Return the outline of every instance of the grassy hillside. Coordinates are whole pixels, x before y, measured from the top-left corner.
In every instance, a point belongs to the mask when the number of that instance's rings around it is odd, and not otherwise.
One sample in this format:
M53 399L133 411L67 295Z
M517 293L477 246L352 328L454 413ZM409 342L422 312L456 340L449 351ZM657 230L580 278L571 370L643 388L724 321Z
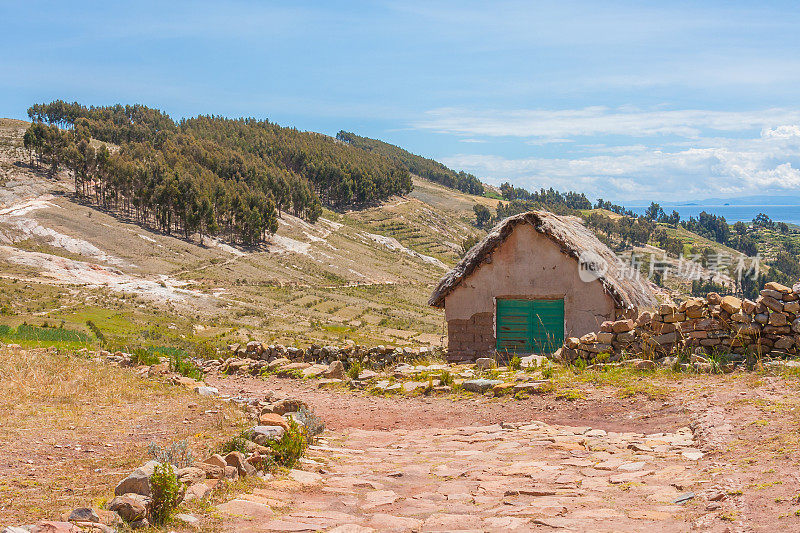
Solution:
M72 177L63 171L53 177L29 167L20 141L28 123L4 120L0 124L0 178L7 183L0 192L0 311L0 325L15 327L25 322L31 325L73 329L94 337L86 322L94 323L112 346L224 343L252 339L291 343L354 341L358 343L440 344L443 332L442 312L428 307L426 301L435 283L457 259L464 238L481 233L471 225L474 204L496 205L496 200L464 194L415 176L412 194L392 197L381 205L364 210L339 212L325 210L314 224L284 213L278 222L278 232L262 245L240 248L206 237L202 243L161 233L114 213L80 202L72 193ZM22 344L35 345L36 339L23 339Z
M447 167L440 162L411 153L397 146L375 139L359 136L350 132L340 131L336 138L341 141L364 151L385 157L403 167L410 173L451 188L472 194L483 195L485 191L483 184L473 175L462 171L458 172Z

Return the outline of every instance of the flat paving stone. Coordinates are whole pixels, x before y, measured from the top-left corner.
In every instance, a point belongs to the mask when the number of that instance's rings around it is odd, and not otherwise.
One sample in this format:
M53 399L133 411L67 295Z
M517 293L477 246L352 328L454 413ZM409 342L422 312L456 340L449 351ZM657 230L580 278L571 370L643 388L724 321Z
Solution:
M697 471L704 458L688 432L649 434L612 432L584 426L559 426L535 422L520 424L496 424L460 428L375 431L357 430L325 433L325 443L309 450L321 473L297 470L220 506L224 531L326 531L362 533L369 531L427 532L442 531L618 531L650 533L655 530L671 532L688 531L690 523L708 513L694 501L676 505L675 500L689 491L702 494L702 475ZM655 442L667 443L668 451L659 451Z

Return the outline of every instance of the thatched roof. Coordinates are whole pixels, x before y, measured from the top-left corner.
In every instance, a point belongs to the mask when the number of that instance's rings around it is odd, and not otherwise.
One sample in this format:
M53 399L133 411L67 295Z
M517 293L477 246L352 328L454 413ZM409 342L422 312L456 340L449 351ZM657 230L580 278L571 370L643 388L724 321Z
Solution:
M619 272L619 262L613 252L599 240L593 232L585 227L576 217L561 216L545 211L531 211L509 217L497 224L483 240L473 247L455 267L443 277L429 300L429 304L436 307L443 307L446 296L457 287L465 278L469 277L512 232L518 224L528 224L560 246L562 252L581 263L592 262L606 263L607 271L598 271L595 277L614 300L618 308L631 309L653 308L656 304L651 283L628 270Z

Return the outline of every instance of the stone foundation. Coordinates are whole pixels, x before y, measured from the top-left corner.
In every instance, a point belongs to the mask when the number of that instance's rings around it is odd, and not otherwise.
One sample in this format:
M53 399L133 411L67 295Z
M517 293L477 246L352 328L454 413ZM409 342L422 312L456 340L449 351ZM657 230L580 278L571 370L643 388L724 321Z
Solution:
M493 312L475 314L466 320L451 319L448 323L448 345L446 358L448 362L472 361L479 357L493 353L496 345L494 331Z

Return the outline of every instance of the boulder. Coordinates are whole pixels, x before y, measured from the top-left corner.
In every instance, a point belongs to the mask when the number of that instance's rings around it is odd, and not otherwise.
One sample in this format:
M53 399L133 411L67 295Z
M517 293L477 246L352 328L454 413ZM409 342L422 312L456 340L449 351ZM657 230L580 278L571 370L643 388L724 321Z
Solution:
M268 441L281 439L280 438L284 435L285 431L281 426L256 426L252 429L253 435L253 441L258 444L261 445Z
M677 313L677 309L678 309L676 305L672 303L664 303L659 306L659 315L671 315Z
M284 430L288 430L289 428L288 424L284 417L275 413L269 412L262 412L259 418L259 426L278 426L284 429Z
M720 307L721 307L726 311L731 314L737 313L742 310L742 301L735 296L725 296L720 303Z
M98 523L101 521L99 516L92 508L86 507L75 509L67 515L65 521L68 522L94 522Z
M256 471L255 467L246 461L245 455L238 451L233 451L226 455L225 460L228 466L232 466L236 468L239 476L255 475Z
M746 323L750 322L750 316L745 313L741 311L736 313L731 314L730 318L733 322L742 323Z
M302 371L313 366L309 363L303 362L294 362L282 366L277 373L288 373L298 371Z
M195 483L187 488L184 498L184 502L189 502L195 500L201 500L205 499L211 494L212 488L208 484L204 483Z
M106 507L109 511L115 512L124 520L129 523L136 522L145 518L147 514L147 506L149 503L149 499L137 494L125 494L116 497L109 502Z
M159 464L157 461L151 460L135 470L127 477L120 482L116 487L114 492L116 496L127 494L139 494L145 496L150 496L151 492L150 487L150 480L155 468Z
M272 371L290 364L291 362L288 358L278 358L268 363L267 368L268 370Z
M543 380L541 381L534 381L519 383L514 386L515 391L522 391L530 393L540 393L545 392L550 389L550 380Z
M565 346L570 349L575 350L573 349L577 348L580 343L580 339L575 337L568 337L565 341Z
M345 377L345 371L343 363L338 360L334 360L336 361L331 362L326 371L321 376L328 379L334 379L343 380Z
M606 332L600 331L602 332L597 333L597 338L598 342L606 344L610 344L614 339L615 335L611 332Z
M735 330L737 334L742 335L754 336L759 334L761 330L758 324L742 324Z
M763 296L770 297L777 300L782 300L784 294L778 291L771 290L767 289L764 289L759 293Z
M784 326L788 324L788 320L786 315L779 312L775 312L770 314L768 322L770 326Z
M238 469L233 466L226 466L224 470L224 479L231 480L229 481L234 481L238 480L239 476Z
M796 314L800 314L800 301L790 301L785 303L784 304L784 311L790 313Z
M767 282L764 287L765 289L775 291L783 294L792 292L792 289L786 286L776 282Z
M665 323L675 323L685 321L686 317L685 313L675 313L671 315L664 315L663 319Z
M495 362L493 359L486 357L483 357L476 359L475 364L476 369L481 370L487 370L491 369L495 367Z
M742 312L748 314L752 314L756 311L757 307L758 307L756 303L748 299L743 299L742 302Z
M214 454L203 461L203 463L211 465L220 468L224 469L227 465L227 463L223 457L219 454Z
M272 412L281 415L292 412L298 412L302 408L308 408L307 404L303 400L292 398L287 398L274 403L271 405Z
M775 341L774 348L777 350L789 350L795 345L795 341L793 337L789 336L781 336Z
M657 366L655 362L651 360L637 360L633 363L633 367L638 370L654 370Z
M762 304L771 310L775 312L783 312L783 303L769 296L760 295L757 302Z
M328 369L328 365L315 364L302 370L303 377L309 378L313 378L318 377L324 374Z
M204 469L191 466L190 467L180 468L176 473L178 481L187 485L191 485L197 483L206 479L206 472Z
M462 386L465 391L482 393L485 392L496 385L503 383L501 380L476 379L474 380L468 380L463 382Z
M171 519L186 528L196 531L200 531L201 529L200 520L193 515L186 513L177 513Z
M617 333L621 333L630 331L634 329L635 325L634 321L630 319L623 319L625 320L620 320L613 322L612 326L613 332Z
M194 392L201 396L216 396L219 394L219 390L214 387L203 385L199 385L194 388Z
M192 466L204 471L206 479L222 479L224 476L224 467L215 464L211 464L203 462L195 462Z
M69 522L44 520L40 521L30 529L30 533L80 533L81 529Z

